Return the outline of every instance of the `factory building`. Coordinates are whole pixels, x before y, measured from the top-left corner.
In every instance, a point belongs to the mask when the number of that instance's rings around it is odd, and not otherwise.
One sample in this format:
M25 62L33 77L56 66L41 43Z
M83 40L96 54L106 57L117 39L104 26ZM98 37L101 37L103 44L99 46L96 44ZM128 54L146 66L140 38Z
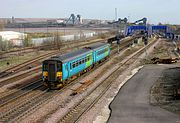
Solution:
M0 39L3 41L7 41L14 45L15 46L22 46L22 43L25 38L25 37L28 35L23 33L11 31L0 31Z

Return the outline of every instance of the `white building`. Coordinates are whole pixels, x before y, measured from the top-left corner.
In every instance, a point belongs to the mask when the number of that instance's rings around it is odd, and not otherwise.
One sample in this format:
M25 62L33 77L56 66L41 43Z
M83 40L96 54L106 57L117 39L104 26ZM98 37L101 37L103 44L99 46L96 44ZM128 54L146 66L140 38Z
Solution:
M22 45L22 41L24 40L27 35L27 34L22 33L18 32L10 31L0 31L0 39L2 39L2 41L8 41L12 43L13 45L17 46L21 46Z

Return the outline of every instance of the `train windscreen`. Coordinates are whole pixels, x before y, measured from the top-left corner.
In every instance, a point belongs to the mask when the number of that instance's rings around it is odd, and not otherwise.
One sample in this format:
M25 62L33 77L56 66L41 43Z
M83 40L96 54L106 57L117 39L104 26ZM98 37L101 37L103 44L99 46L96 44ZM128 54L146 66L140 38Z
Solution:
M49 65L48 74L48 80L51 81L55 81L56 79L56 64L54 63L49 63L48 67Z

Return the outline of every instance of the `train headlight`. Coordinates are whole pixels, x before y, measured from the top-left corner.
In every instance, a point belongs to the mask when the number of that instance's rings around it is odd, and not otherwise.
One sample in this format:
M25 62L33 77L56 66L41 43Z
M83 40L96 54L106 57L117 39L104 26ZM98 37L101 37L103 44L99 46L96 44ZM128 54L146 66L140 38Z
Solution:
M59 80L61 80L62 74L62 72L58 72L57 71L56 76Z
M46 71L43 72L43 77L46 78L48 77L48 72Z
M48 76L48 72L46 71L44 71L43 74L43 76Z

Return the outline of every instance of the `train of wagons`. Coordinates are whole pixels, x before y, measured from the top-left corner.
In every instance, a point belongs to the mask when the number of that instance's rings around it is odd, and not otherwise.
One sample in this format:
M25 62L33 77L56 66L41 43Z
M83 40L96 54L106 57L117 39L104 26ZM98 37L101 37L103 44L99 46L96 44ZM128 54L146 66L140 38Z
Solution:
M86 47L82 48L69 53L56 56L55 56L43 61L42 68L42 76L44 85L51 89L58 89L62 87L67 83L68 83L84 73L88 71L94 67L97 64L105 60L109 57L110 53L110 44L106 43L97 43Z

